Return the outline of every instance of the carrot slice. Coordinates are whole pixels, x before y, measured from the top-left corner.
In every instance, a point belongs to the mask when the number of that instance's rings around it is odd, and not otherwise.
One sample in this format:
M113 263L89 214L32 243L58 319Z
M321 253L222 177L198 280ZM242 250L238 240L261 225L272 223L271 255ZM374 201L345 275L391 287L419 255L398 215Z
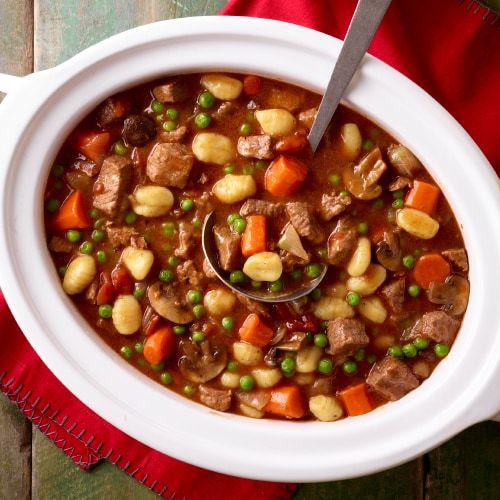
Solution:
M367 384L363 382L354 386L349 387L339 393L343 403L349 416L355 416L367 413L374 409L374 405L370 396L367 390Z
M52 227L58 231L64 231L70 229L86 229L91 227L91 220L85 208L85 199L83 193L79 191L74 191L66 198L52 220Z
M259 315L255 313L250 313L247 317L240 328L238 333L241 339L258 347L263 347L273 338L274 334L273 330L266 325L261 319Z
M94 162L100 162L109 150L111 142L111 135L106 132L82 132L77 138L75 144L76 150Z
M419 210L420 210L430 215L434 212L439 198L440 190L437 186L424 182L415 180L412 189L409 191L405 200L405 206Z
M270 399L264 408L264 411L277 415L283 416L287 418L301 418L305 413L305 406L303 398L299 388L291 385L270 389Z
M306 177L308 172L307 166L297 159L287 156L281 155L270 164L266 172L264 181L266 190L275 196L280 197L285 197L290 195L302 184Z
M251 215L246 218L247 223L243 234L241 243L242 253L246 258L254 254L265 251L267 246L266 237L266 217L263 215Z
M261 89L262 85L262 81L260 77L253 75L249 75L244 78L243 83L243 88L244 92L248 95L254 95L258 93Z
M443 282L449 275L451 271L449 263L439 254L427 254L422 256L421 256L415 265L413 272L414 277L417 283L422 287L427 289L431 282Z
M144 343L143 356L152 365L158 364L165 360L165 359L172 350L175 344L175 336L171 327L169 326L164 326L148 336Z

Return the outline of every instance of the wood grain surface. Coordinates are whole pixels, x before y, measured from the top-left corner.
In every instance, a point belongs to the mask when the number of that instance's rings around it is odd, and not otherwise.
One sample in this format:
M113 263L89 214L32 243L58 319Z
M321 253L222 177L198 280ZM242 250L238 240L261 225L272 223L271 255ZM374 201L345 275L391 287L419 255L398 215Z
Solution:
M226 1L219 0L0 0L0 71L18 75L49 68L65 60L81 50L109 36L130 28L158 20L195 15L208 15L216 13ZM361 478L336 482L301 485L295 496L295 500L348 499L388 499L487 500L500 498L500 424L488 422L474 426L425 456L390 470ZM82 472L58 449L24 418L17 409L1 395L0 403L0 499L57 499L61 498L82 499L145 499L157 497L153 493L108 462L101 462L90 472ZM419 429L408 429L409 434ZM333 442L324 446L334 446Z

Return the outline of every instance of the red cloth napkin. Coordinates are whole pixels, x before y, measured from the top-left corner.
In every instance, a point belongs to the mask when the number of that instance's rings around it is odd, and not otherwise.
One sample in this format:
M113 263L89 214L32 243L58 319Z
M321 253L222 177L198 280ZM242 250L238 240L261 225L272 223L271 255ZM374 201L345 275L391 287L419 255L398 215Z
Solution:
M291 485L244 480L210 472L178 461L153 450L126 435L103 420L84 405L57 380L32 349L19 329L10 313L0 292L0 333L3 347L0 351L0 388L25 414L44 433L82 468L87 469L101 459L106 458L160 495L185 499L289 498L295 488ZM500 150L497 146L498 140L500 72L497 55L500 50L500 20L473 1L461 2L457 0L421 0L417 2L394 0L370 49L371 53L403 72L429 92L459 120L480 146L493 165L500 169ZM355 0L333 1L289 0L285 2L270 0L231 0L221 13L265 17L298 23L343 38L355 7Z

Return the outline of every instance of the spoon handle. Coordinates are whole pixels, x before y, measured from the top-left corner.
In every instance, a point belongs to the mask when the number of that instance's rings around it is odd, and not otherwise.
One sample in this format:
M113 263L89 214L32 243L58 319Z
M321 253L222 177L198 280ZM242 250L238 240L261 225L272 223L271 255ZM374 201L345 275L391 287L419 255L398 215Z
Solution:
M325 93L320 104L317 115L308 136L311 149L315 152L334 113L341 99L359 64L367 50L374 35L392 0L359 0L348 30L341 50L333 71Z

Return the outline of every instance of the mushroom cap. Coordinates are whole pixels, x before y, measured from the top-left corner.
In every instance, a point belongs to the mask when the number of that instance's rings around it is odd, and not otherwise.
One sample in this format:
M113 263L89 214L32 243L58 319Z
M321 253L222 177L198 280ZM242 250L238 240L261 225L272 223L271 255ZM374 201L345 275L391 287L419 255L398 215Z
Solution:
M445 283L435 282L431 282L427 291L427 296L429 301L436 304L442 304L447 312L455 316L461 315L465 312L468 302L470 285L467 279L458 275L452 275L445 279Z
M178 324L185 324L195 320L194 315L190 307L181 295L177 293L175 287L170 284L166 284L158 281L148 288L148 299L153 309L161 316L168 320Z
M390 271L395 271L399 269L401 264L401 258L402 254L400 245L399 236L394 231L385 231L383 240L378 243L376 251L376 257L380 264Z
M208 339L199 344L187 340L181 343L181 349L184 353L179 362L179 368L183 376L187 379L195 383L204 383L216 377L223 371L226 366L227 360L227 349L223 344L219 344Z

